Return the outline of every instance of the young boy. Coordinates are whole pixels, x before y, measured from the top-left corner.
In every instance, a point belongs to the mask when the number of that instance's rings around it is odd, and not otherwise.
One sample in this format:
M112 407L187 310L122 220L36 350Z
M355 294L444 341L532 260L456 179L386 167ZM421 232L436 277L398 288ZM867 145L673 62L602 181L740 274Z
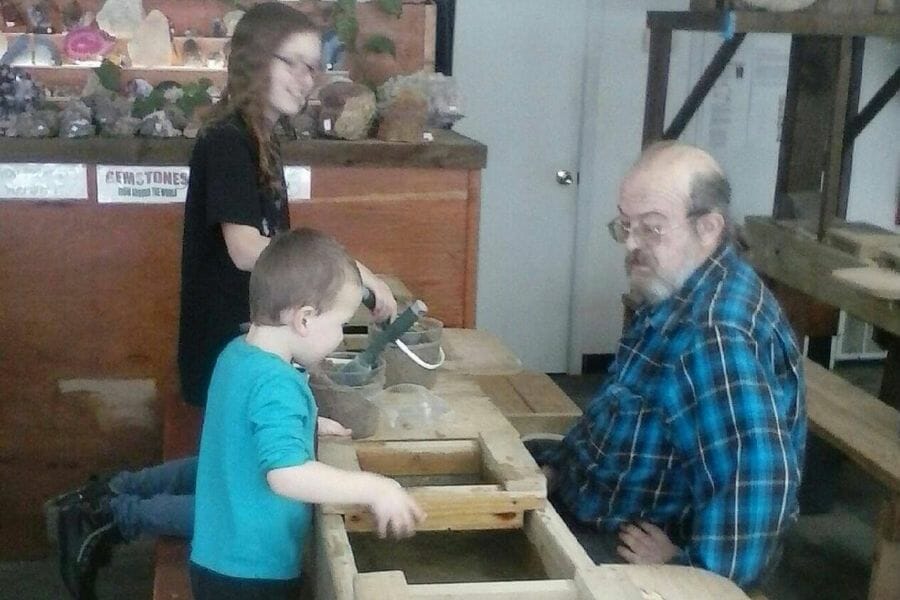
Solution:
M315 461L316 406L305 374L292 367L291 360L303 366L313 366L336 348L342 338L342 327L361 303L362 287L359 271L342 247L330 237L310 229L298 229L278 235L261 254L250 279L250 327L248 335L236 338L222 351L212 375L201 439L196 492L195 526L191 556L191 580L195 599L296 598L300 574L301 550L311 522L311 503L353 503L367 505L374 515L381 537L389 531L399 538L410 535L425 515L396 481L371 473L343 471Z

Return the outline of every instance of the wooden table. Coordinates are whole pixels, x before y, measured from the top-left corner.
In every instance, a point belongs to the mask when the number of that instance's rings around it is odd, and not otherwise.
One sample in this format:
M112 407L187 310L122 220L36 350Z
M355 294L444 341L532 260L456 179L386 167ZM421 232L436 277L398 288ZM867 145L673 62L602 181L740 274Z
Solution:
M581 409L545 374L524 370L520 360L495 336L485 331L474 329L444 328L442 336L442 344L446 357L444 365L439 369L434 390L438 395L465 396L484 396L490 399L520 434L543 432L563 434L581 414ZM344 349L359 350L365 347L367 338L365 334L346 335Z

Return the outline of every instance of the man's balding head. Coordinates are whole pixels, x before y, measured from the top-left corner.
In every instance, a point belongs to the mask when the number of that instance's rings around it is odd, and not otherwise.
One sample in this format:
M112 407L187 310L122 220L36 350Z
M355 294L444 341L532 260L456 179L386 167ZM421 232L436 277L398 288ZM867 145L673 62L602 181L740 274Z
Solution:
M624 240L629 252L626 264L633 291L648 301L658 301L668 296L681 286L693 270L709 257L728 235L729 223L730 187L720 166L709 154L693 146L670 141L655 143L646 149L628 172L620 188L618 221L630 232Z
M713 157L702 149L675 141L659 141L647 147L632 167L625 179L626 184L634 175L641 174L658 179L671 187L671 199L682 199L687 214L702 214L712 212L717 212L722 215L725 222L725 234L730 231L730 215L731 187L721 167Z

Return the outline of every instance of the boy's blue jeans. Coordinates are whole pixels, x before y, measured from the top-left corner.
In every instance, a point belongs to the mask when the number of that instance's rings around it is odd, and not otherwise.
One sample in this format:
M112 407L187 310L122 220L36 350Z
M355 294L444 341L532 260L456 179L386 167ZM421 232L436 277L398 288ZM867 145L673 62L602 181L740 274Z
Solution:
M108 484L114 495L109 503L115 523L126 541L131 541L143 536L153 537L163 535L190 539L193 533L194 517L194 498L197 470L197 456L167 462L135 472L124 471L114 476Z

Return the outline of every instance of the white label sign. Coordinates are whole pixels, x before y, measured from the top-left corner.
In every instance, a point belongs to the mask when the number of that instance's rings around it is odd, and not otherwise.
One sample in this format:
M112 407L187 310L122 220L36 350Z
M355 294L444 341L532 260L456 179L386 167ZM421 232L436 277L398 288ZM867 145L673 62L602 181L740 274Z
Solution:
M288 201L305 200L309 200L311 196L311 168L304 166L286 166L284 170L287 187Z
M0 200L84 200L88 198L86 165L81 164L38 163L0 163Z
M183 203L186 198L190 168L181 166L119 166L97 165L97 197L99 203L127 203L138 204Z

